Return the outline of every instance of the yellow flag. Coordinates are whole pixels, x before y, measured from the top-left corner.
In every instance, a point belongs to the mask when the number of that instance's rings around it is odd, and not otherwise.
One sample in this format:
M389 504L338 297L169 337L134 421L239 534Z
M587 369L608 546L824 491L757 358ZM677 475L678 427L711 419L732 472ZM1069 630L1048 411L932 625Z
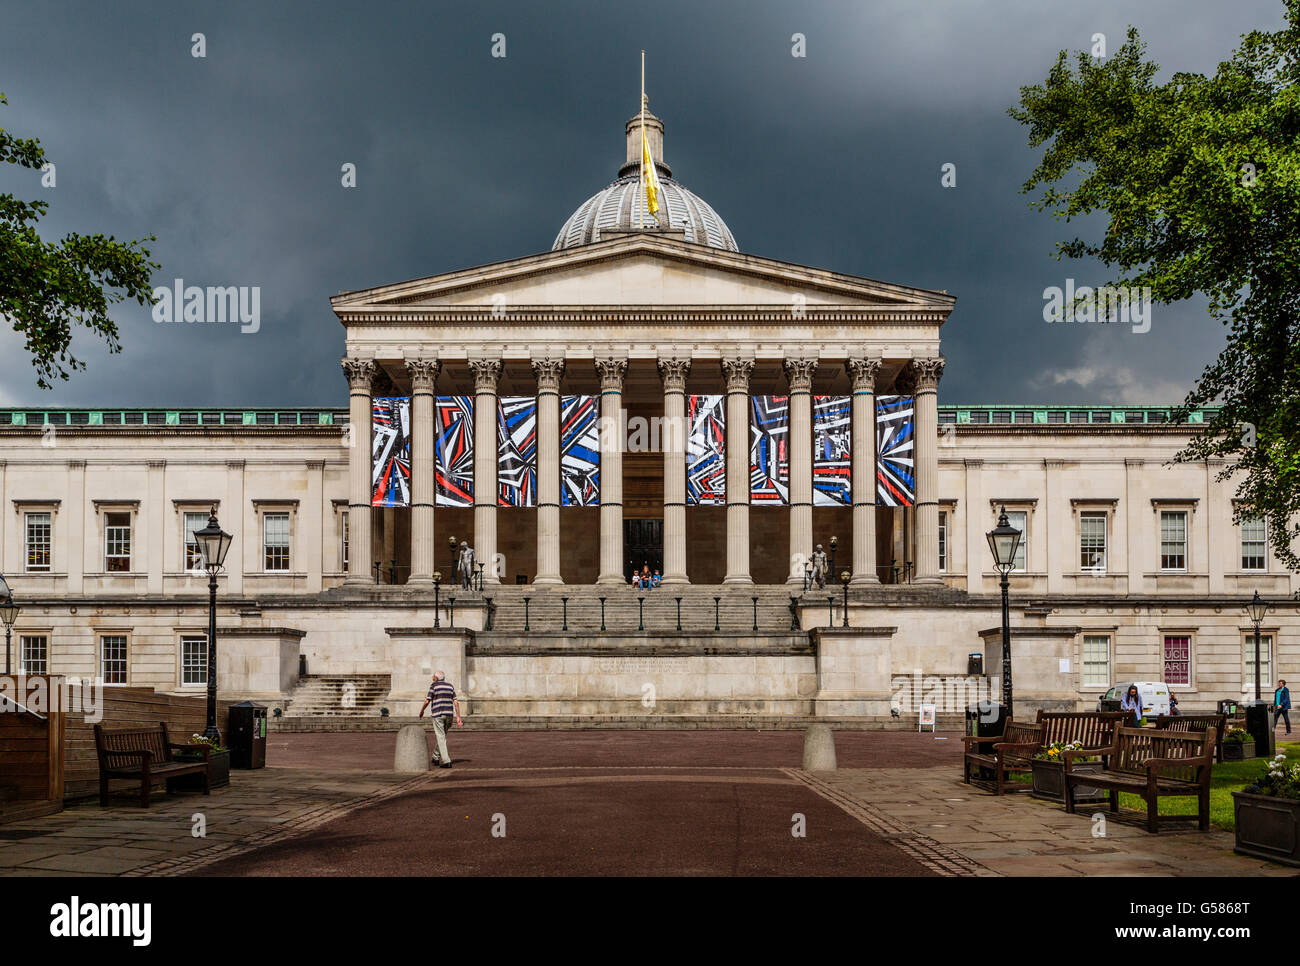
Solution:
M660 209L659 200L660 188L654 164L643 129L643 179L645 188L647 211L658 219L658 213Z

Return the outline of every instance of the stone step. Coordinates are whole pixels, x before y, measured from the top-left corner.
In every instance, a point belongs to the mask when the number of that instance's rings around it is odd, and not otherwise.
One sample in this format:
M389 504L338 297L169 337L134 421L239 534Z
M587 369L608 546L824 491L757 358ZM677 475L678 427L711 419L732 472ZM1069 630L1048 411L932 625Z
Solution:
M805 716L734 715L657 715L555 716L470 715L458 731L635 730L801 730L812 724L828 724L835 730L897 731L916 731L917 727L914 719L879 716L851 718L821 718ZM408 717L299 717L287 715L270 721L269 730L283 732L351 732L355 731L394 732L407 724L427 724L427 719ZM938 714L936 729L950 739L953 732L961 732L964 727L964 716L960 714Z

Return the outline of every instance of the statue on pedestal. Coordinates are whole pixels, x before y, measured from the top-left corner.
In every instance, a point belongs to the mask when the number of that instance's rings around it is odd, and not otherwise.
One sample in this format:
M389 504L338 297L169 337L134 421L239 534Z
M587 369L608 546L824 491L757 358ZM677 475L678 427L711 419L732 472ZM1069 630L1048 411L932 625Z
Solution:
M463 589L470 591L476 567L476 557L474 549L463 540L460 545L457 566L458 581Z
M810 559L811 569L811 579L819 589L824 589L826 585L828 562L827 556L823 549L822 545L818 544Z

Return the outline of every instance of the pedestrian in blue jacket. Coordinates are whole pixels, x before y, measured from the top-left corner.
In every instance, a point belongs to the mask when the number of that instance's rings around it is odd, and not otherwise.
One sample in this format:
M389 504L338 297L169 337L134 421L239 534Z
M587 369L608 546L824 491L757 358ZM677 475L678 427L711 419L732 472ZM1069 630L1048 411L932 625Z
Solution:
M1279 679L1274 698L1274 702L1276 710L1276 716L1282 719L1285 723L1287 735L1291 734L1291 726L1288 713L1291 706L1289 691L1284 680Z

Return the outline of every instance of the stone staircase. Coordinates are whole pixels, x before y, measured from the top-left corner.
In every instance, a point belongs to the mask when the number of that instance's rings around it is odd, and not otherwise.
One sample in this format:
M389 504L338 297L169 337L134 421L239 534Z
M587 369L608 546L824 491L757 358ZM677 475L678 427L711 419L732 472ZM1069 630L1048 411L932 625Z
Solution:
M523 633L526 625L532 631L561 632L564 628L576 632L600 632L602 627L602 606L600 598L604 596L603 620L605 632L639 631L675 634L678 629L678 605L675 598L680 597L680 627L682 632L712 632L716 626L720 631L735 633L752 632L756 623L760 633L787 633L791 630L790 597L800 595L801 585L788 590L782 585L735 586L731 585L662 587L644 591L629 586L615 585L606 588L597 586L541 587L512 585L486 589L484 595L493 603L492 631Z
M803 715L765 715L753 714L717 715L493 715L471 714L457 731L553 731L598 730L638 731L645 730L690 730L769 731L801 730L812 724L828 724L836 730L889 731L918 731L915 717L874 716L849 718L814 717ZM427 726L429 720L406 717L286 717L270 721L269 730L280 732L395 732L408 723ZM964 730L963 714L941 713L937 717L937 732L950 734Z
M302 677L286 703L285 718L336 720L348 718L379 718L382 708L391 688L391 676L386 674L341 674L337 675L311 675Z

